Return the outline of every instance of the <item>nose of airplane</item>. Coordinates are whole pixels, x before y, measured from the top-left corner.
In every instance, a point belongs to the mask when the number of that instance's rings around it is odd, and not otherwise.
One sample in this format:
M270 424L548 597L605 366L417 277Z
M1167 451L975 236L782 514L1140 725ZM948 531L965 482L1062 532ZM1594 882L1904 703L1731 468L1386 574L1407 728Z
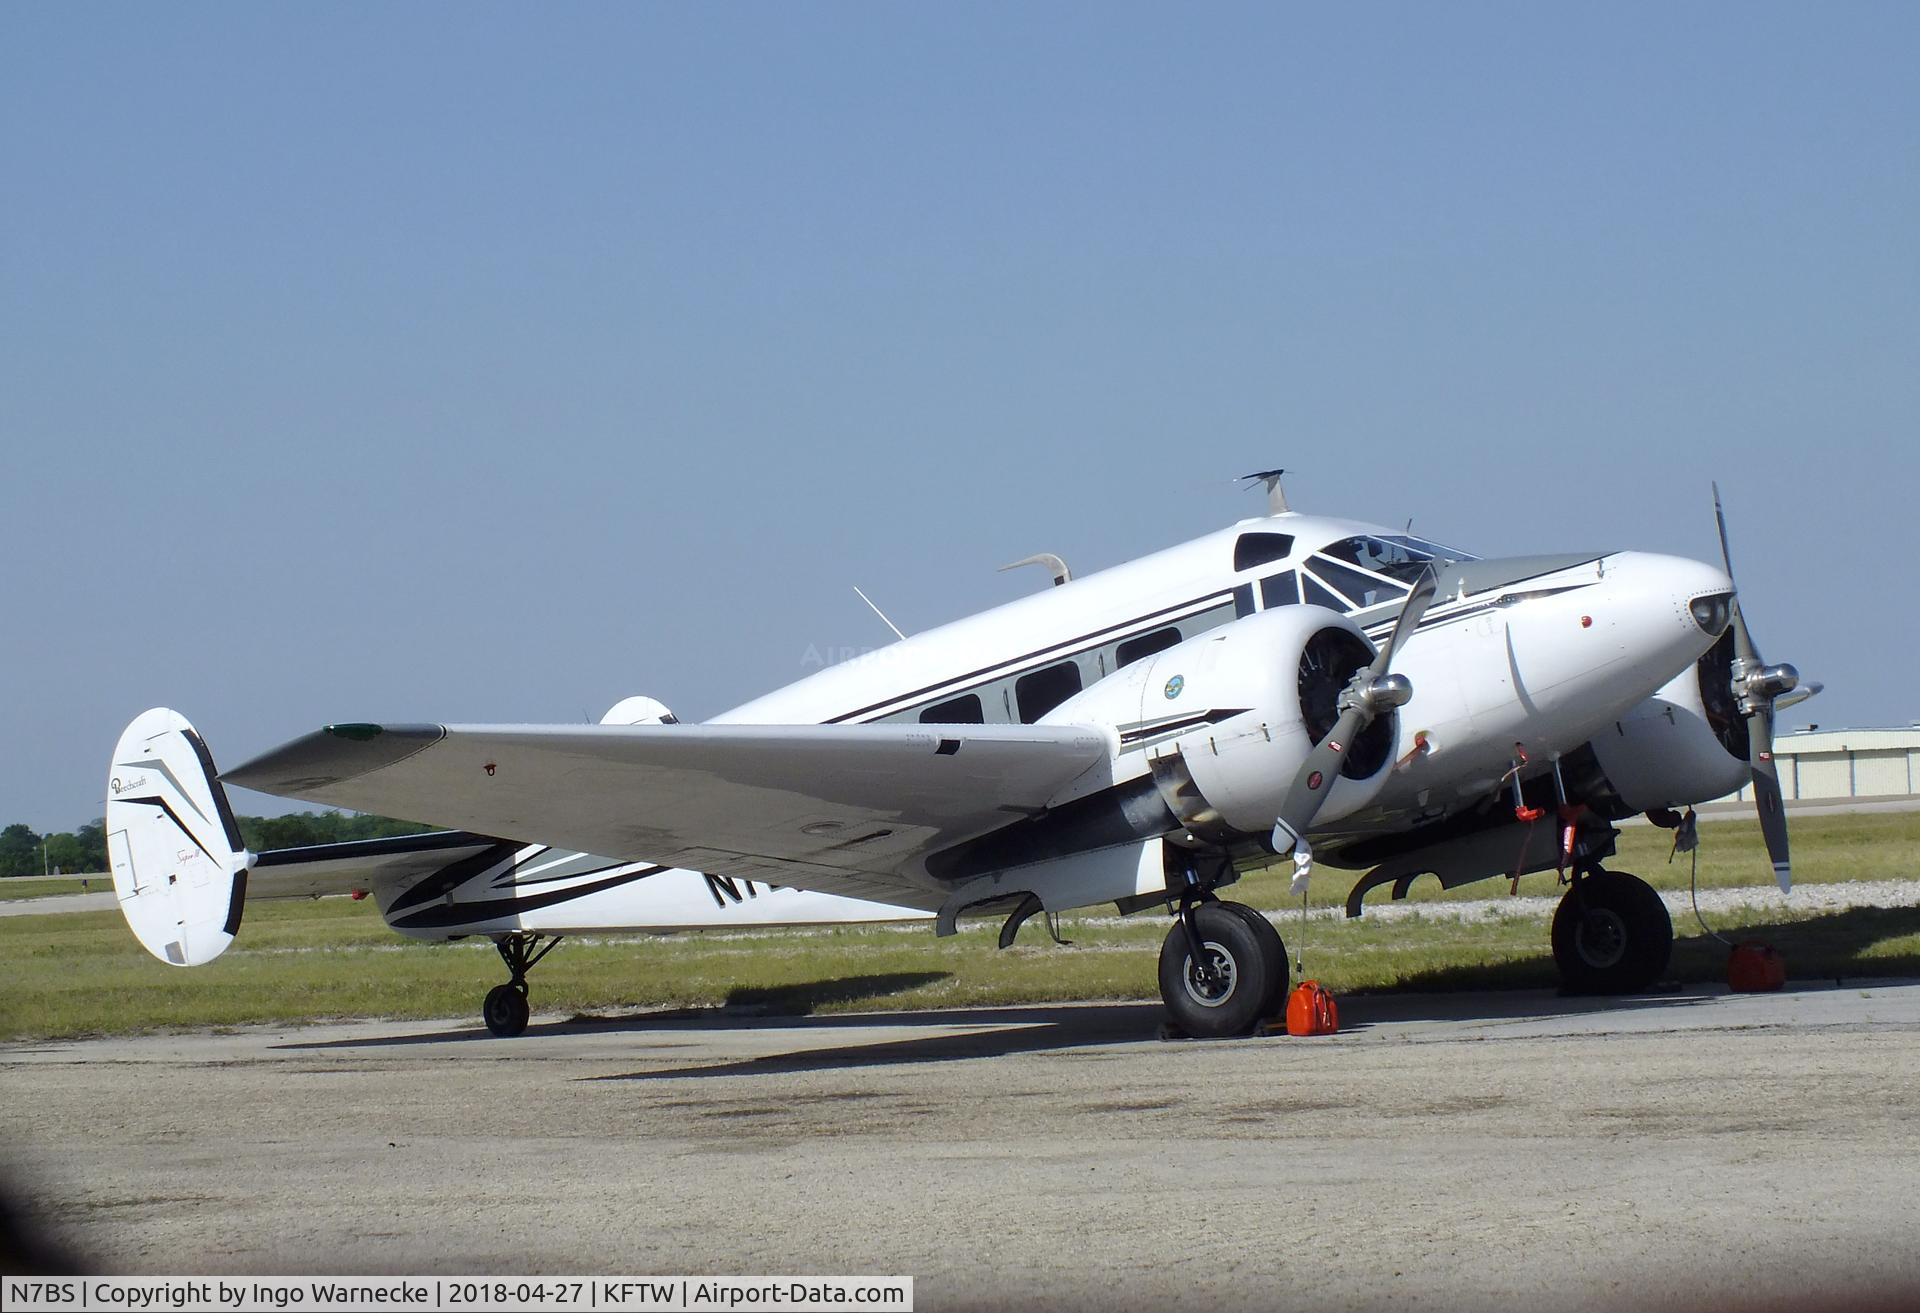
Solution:
M1721 567L1683 557L1640 552L1619 552L1604 559L1603 574L1611 595L1639 614L1636 628L1678 659L1691 661L1705 653L1729 627L1734 586Z

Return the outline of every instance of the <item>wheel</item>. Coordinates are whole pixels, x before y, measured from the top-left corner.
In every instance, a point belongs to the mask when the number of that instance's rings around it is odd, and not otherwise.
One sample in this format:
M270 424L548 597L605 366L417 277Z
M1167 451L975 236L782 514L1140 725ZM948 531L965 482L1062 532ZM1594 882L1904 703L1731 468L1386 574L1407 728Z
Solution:
M1551 938L1554 956L1567 993L1622 994L1646 989L1660 978L1669 963L1673 937L1670 917L1660 896L1644 881L1627 873L1598 871L1579 879L1561 900L1552 923Z
M1210 970L1204 974L1196 968L1183 925L1176 922L1163 943L1159 961L1159 979L1163 1000L1179 1030L1194 1038L1217 1038L1247 1033L1265 1014L1265 1006L1285 977L1265 939L1248 920L1225 904L1207 903L1194 910L1194 920Z
M1272 967L1269 995L1264 998L1259 1016L1261 1020L1282 1015L1289 981L1289 962L1282 938L1273 924L1264 914L1248 906L1232 902L1221 902L1219 906L1241 916L1253 929Z
M483 1006L483 1019L487 1028L494 1036L505 1038L520 1035L527 1027L530 1016L530 1006L523 988L511 983L493 988L486 996Z

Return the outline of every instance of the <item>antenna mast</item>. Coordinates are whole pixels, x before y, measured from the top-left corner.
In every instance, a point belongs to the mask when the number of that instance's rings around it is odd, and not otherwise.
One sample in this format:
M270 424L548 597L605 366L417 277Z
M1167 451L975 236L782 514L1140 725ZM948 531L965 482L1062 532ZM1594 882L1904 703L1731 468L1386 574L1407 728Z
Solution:
M1286 471L1277 468L1241 476L1244 482L1260 482L1264 484L1268 495L1269 515L1288 514L1290 510L1281 480Z
M1048 569L1056 587L1071 581L1072 577L1070 569L1061 557L1052 553L1039 553L997 568L999 573L1030 565L1038 565Z

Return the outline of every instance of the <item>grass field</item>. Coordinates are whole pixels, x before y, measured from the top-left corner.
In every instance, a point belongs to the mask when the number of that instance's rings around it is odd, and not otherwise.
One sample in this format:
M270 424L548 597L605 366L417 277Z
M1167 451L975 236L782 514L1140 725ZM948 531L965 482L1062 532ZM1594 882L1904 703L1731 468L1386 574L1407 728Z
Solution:
M240 940L210 966L185 971L155 962L134 941L117 912L0 918L0 945L10 968L0 999L0 1037L30 1039L345 1017L475 1018L483 993L505 975L489 943L418 944L389 933L372 904L335 900L250 903ZM588 937L566 943L532 973L533 998L538 1011L584 1012L641 1007L761 1006L780 1013L1156 997L1155 956L1167 918L1145 913L1124 923L1065 923L1072 947L1054 947L1035 922L1011 951L995 951L996 925L976 925L940 941L925 926ZM1542 916L1523 912L1463 923L1437 908L1398 921L1323 919L1280 923L1290 951L1304 956L1305 969L1339 991L1466 989L1549 986L1555 982ZM1761 935L1781 949L1794 979L1920 974L1920 908L1791 913L1776 903L1710 919L1722 933ZM1920 812L1807 818L1794 824L1796 878L1803 883L1920 878ZM1700 887L1771 887L1757 826L1749 821L1705 825ZM1666 864L1669 835L1640 827L1626 832L1613 867L1638 873L1664 888L1686 888L1687 860ZM1675 978L1700 981L1724 979L1725 950L1688 917L1676 917ZM1230 896L1268 910L1297 907L1278 872L1243 879ZM1508 886L1496 879L1448 893L1416 886L1415 904L1498 897ZM1314 879L1315 906L1338 904L1348 888L1344 873L1322 870ZM1524 878L1521 893L1552 894L1551 873Z
M89 877L84 881L79 877L15 877L0 879L0 901L16 901L87 892L112 892L111 876L101 874Z

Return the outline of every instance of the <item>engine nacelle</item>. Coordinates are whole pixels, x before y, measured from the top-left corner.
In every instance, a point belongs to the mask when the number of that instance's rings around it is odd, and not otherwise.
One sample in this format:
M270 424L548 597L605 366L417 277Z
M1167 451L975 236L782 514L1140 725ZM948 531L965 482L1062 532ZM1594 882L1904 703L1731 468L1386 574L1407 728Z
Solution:
M654 698L637 694L623 699L607 711L599 723L606 725L657 725L678 723L677 719L666 705Z
M1605 775L1625 806L1635 812L1679 807L1720 798L1749 783L1746 725L1732 699L1730 666L1732 644L1729 636L1651 697L1618 720L1611 731L1598 734L1590 743Z
M1267 838L1305 756L1338 720L1338 698L1355 672L1370 663L1376 652L1353 620L1321 607L1289 606L1242 618L1128 665L1064 703L1043 719L1047 722L1110 726L1118 736L1121 776L1150 770L1164 801L1185 828L1206 839ZM1391 711L1360 732L1317 820L1335 821L1372 802L1387 778L1399 730Z

